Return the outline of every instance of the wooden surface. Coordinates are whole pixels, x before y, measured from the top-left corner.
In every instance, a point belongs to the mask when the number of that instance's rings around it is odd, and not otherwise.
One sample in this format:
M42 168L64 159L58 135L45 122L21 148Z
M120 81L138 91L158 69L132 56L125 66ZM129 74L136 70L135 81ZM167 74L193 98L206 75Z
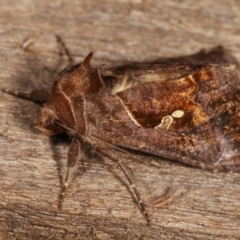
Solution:
M109 161L90 157L83 167L80 163L72 172L70 185L61 212L57 207L63 177L66 171L66 158L69 141L56 138L52 140L42 135L34 128L33 123L39 109L38 105L4 93L0 93L0 226L0 239L226 239L240 239L240 173L213 173L187 167L149 156L138 156L139 162L124 158L124 164L137 187L144 202L148 204L170 194L171 198L158 207L146 206L151 223L147 227L144 220L126 187L127 183L121 171ZM120 0L111 1L107 0L94 1L84 0L58 0L44 1L12 0L6 1L0 0L0 77L1 87L25 92L40 87L50 89L58 71L67 64L67 58L59 56L60 49L55 37L56 33L62 37L76 63L81 61L88 52L94 51L93 63L111 66L133 61L144 61L153 60L160 57L179 56L196 52L202 48L208 48L221 44L233 52L235 57L240 61L240 2L236 0L203 1L186 0L180 1L164 0L160 1Z

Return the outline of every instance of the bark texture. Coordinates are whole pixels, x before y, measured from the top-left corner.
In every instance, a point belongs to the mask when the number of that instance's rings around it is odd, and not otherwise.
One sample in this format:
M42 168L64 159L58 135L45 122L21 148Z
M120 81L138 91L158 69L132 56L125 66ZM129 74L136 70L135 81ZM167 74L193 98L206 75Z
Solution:
M56 138L51 140L37 131L32 124L39 110L40 105L0 92L0 99L0 216L0 239L240 239L240 196L239 192L240 174L234 173L214 173L188 167L151 156L137 155L139 161L123 158L123 162L136 186L144 202L151 222L151 226L146 226L144 219L128 191L129 186L121 171L110 160L97 158L91 153L84 166L80 162L70 175L70 183L61 212L57 207L61 186L66 170L67 153L69 145L68 139ZM59 71L68 64L66 56L60 55L63 51L56 39L56 34L62 37L75 62L80 62L89 52L94 51L93 64L112 66L130 62L152 61L161 57L174 57L193 53L203 48L207 49L221 44L231 51L236 58L240 61L240 2L235 0L203 1L185 0L181 1L165 0L161 1L119 0L82 1L74 0L30 1L0 0L0 80L1 88L8 88L15 91L29 92L33 89L42 88L50 89ZM150 205L164 197L166 201L156 207Z

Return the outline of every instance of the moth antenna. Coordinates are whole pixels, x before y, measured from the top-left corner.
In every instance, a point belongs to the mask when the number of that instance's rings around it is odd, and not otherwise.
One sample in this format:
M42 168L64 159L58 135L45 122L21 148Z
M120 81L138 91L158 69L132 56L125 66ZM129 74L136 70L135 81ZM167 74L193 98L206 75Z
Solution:
M46 90L42 89L37 89L33 90L30 92L22 92L16 91L9 89L0 89L1 91L17 97L18 97L34 102L39 103L43 103L47 101L49 97L49 93Z
M71 56L70 52L67 47L63 40L62 39L59 35L55 35L57 41L62 48L63 49L63 53L67 56L69 63L70 67L71 65L72 67L74 62L72 57ZM90 64L90 62L93 55L93 52L90 52L85 58L82 63L82 64L86 69Z
M72 57L71 56L70 51L69 51L61 37L59 35L55 35L57 41L62 48L64 53L67 57L69 62L69 65L72 66L74 62Z
M26 99L27 97L28 99L29 93L20 92L16 91L6 88L2 88L1 91L9 94L15 96Z

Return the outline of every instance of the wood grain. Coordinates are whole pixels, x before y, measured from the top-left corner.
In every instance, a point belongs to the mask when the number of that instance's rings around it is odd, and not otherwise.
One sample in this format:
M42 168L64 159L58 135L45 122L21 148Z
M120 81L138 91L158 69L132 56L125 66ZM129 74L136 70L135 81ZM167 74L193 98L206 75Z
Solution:
M71 172L71 182L61 212L57 208L61 186L66 169L66 158L68 147L68 139L56 138L51 140L41 134L34 128L33 123L39 109L37 104L0 92L0 164L0 239L240 239L240 196L239 192L240 174L235 173L213 173L187 167L154 157L137 155L139 161L123 158L124 164L137 187L144 202L152 224L148 227L127 189L127 182L120 170L107 159L98 159L92 154L82 167L81 163ZM240 61L240 4L237 0L202 1L197 2L192 0L174 1L128 0L70 1L62 0L42 1L12 0L6 1L0 0L0 76L1 88L8 88L18 91L26 92L39 87L49 89L60 70L68 64L66 56L60 56L61 50L55 36L61 36L68 48L75 62L81 61L90 51L94 52L93 63L97 65L104 64L111 66L134 61L151 61L160 57L179 56L196 52L203 48L209 48L221 44L234 53L235 57ZM169 194L171 198L154 208L151 203Z

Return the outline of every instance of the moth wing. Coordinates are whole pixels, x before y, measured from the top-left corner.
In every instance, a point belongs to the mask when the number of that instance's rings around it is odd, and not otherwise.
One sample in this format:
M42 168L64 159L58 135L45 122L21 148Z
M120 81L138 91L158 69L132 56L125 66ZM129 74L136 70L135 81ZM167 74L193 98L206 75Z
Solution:
M94 135L103 140L116 145L145 152L156 155L196 167L208 169L229 170L240 171L240 123L239 118L240 106L239 73L234 65L205 64L205 66L197 67L192 66L179 72L179 68L172 69L172 75L169 67L165 76L169 74L173 77L166 77L162 78L161 74L154 72L156 78L151 78L148 72L140 72L129 67L128 74L132 73L132 78L136 77L136 84L131 80L130 86L117 91L109 97L109 95L103 96L99 99L94 99L96 106L102 101L101 111L99 115L98 123L95 122L91 127L90 134ZM111 93L112 85L109 87ZM181 77L176 77L179 73ZM159 74L159 80L156 79ZM104 81L108 81L107 77Z

